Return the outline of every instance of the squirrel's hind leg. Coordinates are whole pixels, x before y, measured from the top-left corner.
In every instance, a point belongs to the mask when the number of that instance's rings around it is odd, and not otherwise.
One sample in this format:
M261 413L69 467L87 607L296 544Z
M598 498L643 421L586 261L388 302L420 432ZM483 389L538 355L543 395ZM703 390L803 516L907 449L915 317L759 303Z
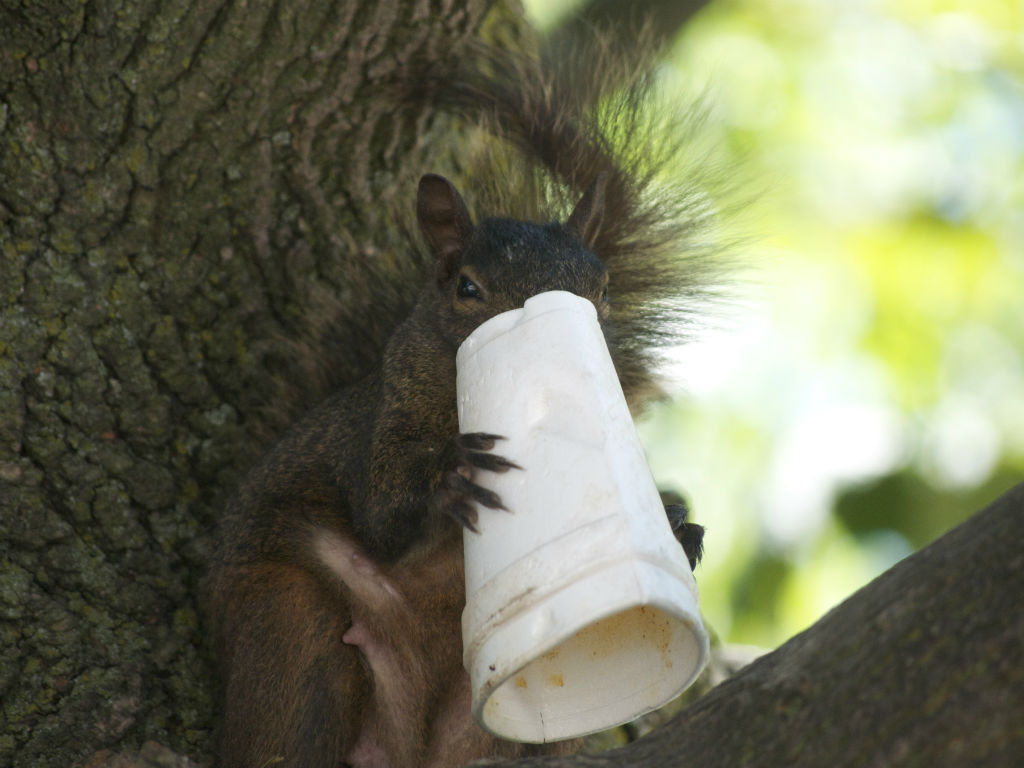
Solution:
M226 663L226 701L221 748L221 765L225 768L247 768L271 764L300 765L310 768L337 768L358 738L364 709L370 693L370 682L357 650L341 638L350 624L349 608L337 593L331 594L312 573L293 565L266 563L242 567L223 576L221 583L229 583L230 594L218 601L222 609L219 619Z

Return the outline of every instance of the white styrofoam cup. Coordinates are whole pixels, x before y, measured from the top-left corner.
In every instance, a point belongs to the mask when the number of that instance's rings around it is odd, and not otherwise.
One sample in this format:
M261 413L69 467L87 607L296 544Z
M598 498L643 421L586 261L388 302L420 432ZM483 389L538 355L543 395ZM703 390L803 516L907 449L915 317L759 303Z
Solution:
M464 537L467 603L462 618L465 665L472 683L474 716L488 732L516 741L541 742L572 738L624 723L669 701L693 682L708 660L708 637L699 616L697 588L684 553L672 533L624 398L592 303L571 293L554 291L531 297L522 308L498 315L478 327L457 351L457 384L460 431L503 435L493 451L523 467L500 474L478 470L475 481L499 494L509 512L478 507L478 533L467 531Z

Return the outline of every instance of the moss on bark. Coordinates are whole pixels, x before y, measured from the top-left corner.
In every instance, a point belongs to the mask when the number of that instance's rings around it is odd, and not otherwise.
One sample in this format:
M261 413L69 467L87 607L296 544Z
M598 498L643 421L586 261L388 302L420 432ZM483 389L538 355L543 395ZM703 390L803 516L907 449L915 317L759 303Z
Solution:
M384 2L66 2L0 7L0 437L0 700L0 765L70 765L105 746L136 748L150 738L197 757L208 756L215 715L196 597L218 511L241 470L254 457L261 410L269 392L268 341L300 331L311 291L343 288L347 266L367 249L386 250L396 239L385 218L392 200L414 196L397 182L422 171L449 143L420 140L431 124L418 111L388 101L387 87L409 57L442 50L478 32L488 1L388 0Z

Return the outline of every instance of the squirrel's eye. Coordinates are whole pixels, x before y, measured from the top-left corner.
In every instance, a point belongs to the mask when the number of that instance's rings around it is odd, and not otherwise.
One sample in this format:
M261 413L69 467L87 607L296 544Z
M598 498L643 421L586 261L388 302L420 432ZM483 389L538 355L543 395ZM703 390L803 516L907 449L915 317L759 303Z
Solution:
M474 282L464 275L460 275L457 288L457 295L461 298L468 298L477 299L481 298L480 288Z
M601 301L607 303L609 300L609 289L607 283L602 290Z

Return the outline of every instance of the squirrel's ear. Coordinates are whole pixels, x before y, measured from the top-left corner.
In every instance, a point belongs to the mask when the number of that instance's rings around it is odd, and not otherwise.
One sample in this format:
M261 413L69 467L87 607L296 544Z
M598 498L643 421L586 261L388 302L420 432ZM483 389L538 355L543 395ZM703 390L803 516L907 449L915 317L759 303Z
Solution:
M607 173L601 172L581 198L566 223L566 228L575 234L585 247L592 248L600 231L604 211L605 195L605 189L607 181Z
M436 260L442 268L445 277L449 277L455 270L462 252L472 232L473 227L464 201L452 183L441 175L427 174L420 179L417 197L417 216L420 227Z

